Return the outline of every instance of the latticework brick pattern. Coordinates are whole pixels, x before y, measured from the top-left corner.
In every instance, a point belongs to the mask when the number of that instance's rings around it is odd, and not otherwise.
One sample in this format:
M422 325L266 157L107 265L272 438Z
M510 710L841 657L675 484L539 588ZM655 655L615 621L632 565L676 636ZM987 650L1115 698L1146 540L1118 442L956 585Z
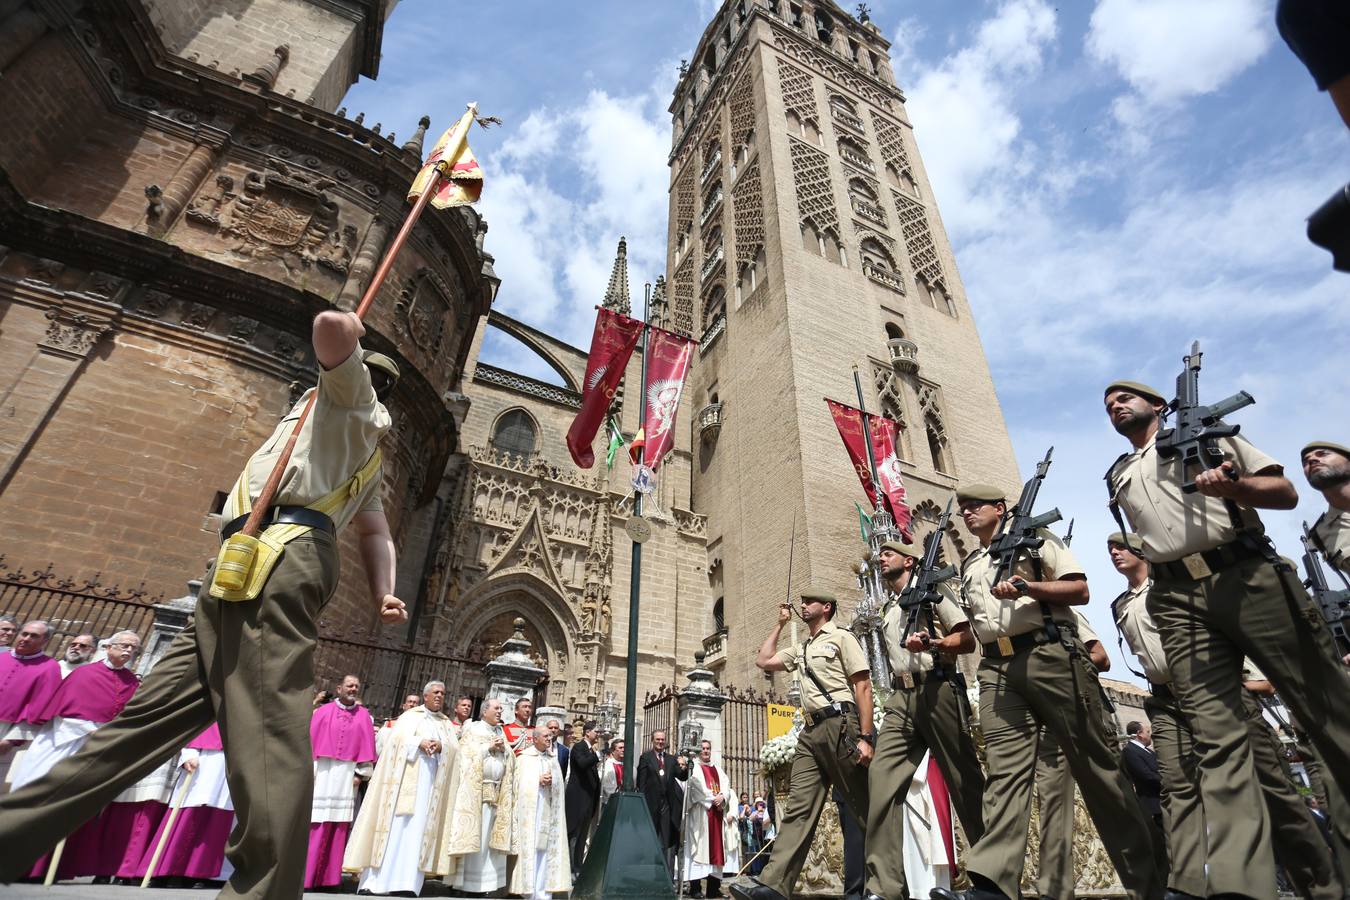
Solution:
M872 113L872 121L880 146L883 160L895 168L898 175L907 175L912 181L914 177L908 152L904 142L903 133L900 127L882 116Z
M759 165L757 160L741 175L732 192L732 197L737 263L742 264L753 260L764 246L764 215Z
M789 143L794 183L798 205L799 222L805 222L809 219L819 231L830 227L838 233L838 216L826 154L799 140L790 139Z
M899 215L907 251L915 278L936 289L946 290L945 278L924 205L900 192L892 192Z
M755 128L755 117L753 83L752 76L748 72L737 84L731 94L729 104L730 111L731 141L733 148L745 144Z
M695 275L694 256L690 253L675 273L671 294L671 316L669 326L670 330L685 335L692 335L694 324L694 300L695 296L694 283Z
M779 58L777 63L779 75L780 89L784 107L795 114L802 120L819 121L818 112L812 78L807 72Z

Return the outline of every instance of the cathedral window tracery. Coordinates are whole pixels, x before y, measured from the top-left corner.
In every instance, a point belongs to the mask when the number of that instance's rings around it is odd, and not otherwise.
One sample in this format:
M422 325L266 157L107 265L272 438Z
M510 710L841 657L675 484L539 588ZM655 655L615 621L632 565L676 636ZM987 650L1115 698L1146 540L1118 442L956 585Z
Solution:
M536 451L538 428L529 414L520 408L503 413L495 424L491 440L492 447L501 452L519 458L528 457Z

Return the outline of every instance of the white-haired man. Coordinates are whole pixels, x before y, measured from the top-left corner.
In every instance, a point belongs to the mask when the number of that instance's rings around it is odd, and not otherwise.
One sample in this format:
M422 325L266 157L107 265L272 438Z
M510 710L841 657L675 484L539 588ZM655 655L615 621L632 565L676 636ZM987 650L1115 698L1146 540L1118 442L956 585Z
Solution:
M507 875L506 857L511 848L511 818L513 806L513 773L515 758L505 734L502 722L502 704L498 698L485 700L481 712L482 718L461 727L458 765L459 784L451 807L447 856L441 869L448 883L460 890L478 893L490 893L506 887Z

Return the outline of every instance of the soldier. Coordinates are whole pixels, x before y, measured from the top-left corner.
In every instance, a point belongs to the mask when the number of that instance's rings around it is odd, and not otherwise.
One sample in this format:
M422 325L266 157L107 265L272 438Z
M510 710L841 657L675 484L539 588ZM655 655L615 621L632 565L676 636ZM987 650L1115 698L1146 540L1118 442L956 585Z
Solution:
M1159 898L1164 891L1154 864L1146 823L1120 766L1114 731L1108 735L1098 677L1077 634L1076 622L1070 607L1088 602L1088 586L1082 568L1057 536L1041 530L1044 542L1035 558L1024 555L1015 562L1012 576L995 584L996 566L987 551L1008 509L1003 490L985 485L972 485L956 491L963 522L982 545L962 563L963 587L976 636L983 644L984 658L980 665L980 720L984 735L988 773L984 801L985 834L970 850L965 861L974 888L959 894L939 887L930 894L936 900L989 900L1018 897L1027 840L1039 730L1042 726L1057 738L1105 846L1131 898Z
M968 840L977 841L984 832L981 811L984 782L974 744L968 732L964 682L955 664L955 655L973 652L977 645L967 617L961 612L952 589L944 583L938 587L943 599L932 609L936 634L930 634L923 617L902 646L901 641L909 614L892 600L885 606L883 632L892 674L892 689L869 774L869 794L867 857L868 887L871 897L898 898L909 896L904 871L903 831L904 802L914 774L926 751L931 751L941 769ZM891 595L898 596L908 584L921 553L909 545L889 540L879 550L882 576Z
M1303 470L1310 485L1322 492L1329 505L1327 510L1317 519L1312 529L1314 541L1330 565L1350 575L1350 448L1326 441L1313 441L1300 451Z
M391 423L383 401L393 389L398 367L387 357L361 350L364 327L356 315L325 310L313 320L313 348L320 367L315 406L299 434L263 534L284 534L290 539L256 600L221 600L203 590L192 623L178 636L118 718L94 733L80 752L58 764L46 777L0 799L0 882L12 881L44 851L218 718L228 763L230 789L238 821L230 855L237 868L222 897L297 897L302 893L313 780L309 740L316 619L337 587L340 568L336 534L349 522L355 523L372 601L385 623L407 621L403 602L393 595L396 554L380 501L381 469L377 443ZM242 472L225 510L226 533L240 528L310 395L308 391ZM203 584L214 583L209 569Z
M1279 464L1239 437L1218 439L1225 461L1215 469L1183 472L1180 459L1161 459L1154 444L1167 403L1156 389L1136 382L1116 381L1104 389L1105 410L1114 428L1134 446L1109 469L1107 479L1112 498L1139 534L1139 550L1151 565L1152 582L1145 605L1159 632L1173 686L1197 741L1200 802L1204 810L1207 888L1198 894L1270 897L1277 890L1268 816L1258 814L1263 802L1249 735L1241 716L1243 690L1240 675L1244 656L1250 656L1268 675L1308 728L1334 779L1350 780L1350 704L1350 676L1333 653L1331 637L1319 612L1294 573L1265 536L1257 508L1292 509L1298 495ZM1350 809L1342 807L1332 817L1350 822ZM1182 483L1193 476L1196 491L1184 493Z
M1074 895L1075 876L1072 846L1074 819L1074 782L1063 751L1053 734L1042 726L1040 730L1035 779L1040 815L1039 822L1040 844L1037 890L1040 900L1060 900ZM1108 671L1110 667L1109 655L1085 617L1074 610L1079 637L1088 653L1088 658L1099 673ZM1107 703L1103 700L1103 713L1108 727L1113 734L1117 727Z
M730 891L739 900L778 900L792 896L793 888L807 858L822 807L829 798L831 785L841 787L847 804L866 836L868 808L868 766L872 760L875 741L871 682L868 661L856 636L833 623L838 602L832 594L802 593L800 616L811 631L803 646L776 650L781 631L793 613L791 603L781 604L778 620L759 649L755 664L766 673L800 668L805 729L801 732L791 770L789 794L777 838L767 865L750 889L731 884Z

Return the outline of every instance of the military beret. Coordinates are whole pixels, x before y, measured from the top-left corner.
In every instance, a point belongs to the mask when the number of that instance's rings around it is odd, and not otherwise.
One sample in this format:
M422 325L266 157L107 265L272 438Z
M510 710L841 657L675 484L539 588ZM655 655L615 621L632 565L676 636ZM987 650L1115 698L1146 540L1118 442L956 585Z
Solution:
M956 495L958 502L963 502L967 500L978 500L990 502L1006 502L1006 493L1003 489L987 484L970 484L972 485L957 488Z
M1106 541L1109 544L1116 544L1132 548L1136 548L1142 546L1142 540L1140 536L1134 533L1113 532L1107 536Z
M901 555L916 559L922 559L923 554L921 550L917 545L911 544L904 544L898 541L886 541L881 545L880 549L889 550Z
M800 595L802 603L813 602L828 603L837 607L837 600L834 594L822 592L804 592Z
M1309 451L1316 449L1323 449L1330 450L1350 458L1350 448L1339 444L1328 441L1318 441L1311 442L1304 446L1300 452L1300 459L1307 455Z
M1126 380L1117 380L1108 384L1104 391L1104 397L1114 390L1124 390L1142 397L1162 403L1168 402L1159 391L1143 383Z
M372 350L366 350L363 354L363 361L366 366L384 371L397 381L401 375L397 365L390 357Z

